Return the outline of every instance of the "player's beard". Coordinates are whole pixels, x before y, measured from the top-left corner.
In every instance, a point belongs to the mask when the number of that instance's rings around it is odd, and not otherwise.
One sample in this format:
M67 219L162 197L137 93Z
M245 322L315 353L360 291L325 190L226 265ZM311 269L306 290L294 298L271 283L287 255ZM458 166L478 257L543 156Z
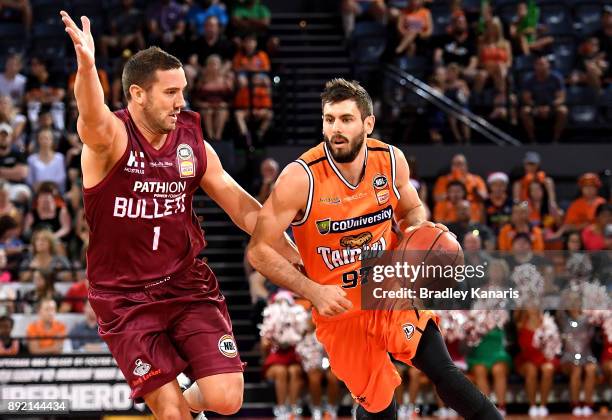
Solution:
M151 125L151 129L155 132L159 134L167 134L171 132L172 128L167 126L164 121L165 117L159 118L159 113L154 110L149 104L145 104L143 111L146 119Z
M347 139L345 136L339 135L332 136L331 139L326 136L324 138L326 145L334 160L338 163L349 163L354 161L357 157L365 140L365 130L362 130L359 134L351 139ZM348 150L344 151L338 151L333 148L332 140L337 137L339 137L348 141L349 142L349 146Z

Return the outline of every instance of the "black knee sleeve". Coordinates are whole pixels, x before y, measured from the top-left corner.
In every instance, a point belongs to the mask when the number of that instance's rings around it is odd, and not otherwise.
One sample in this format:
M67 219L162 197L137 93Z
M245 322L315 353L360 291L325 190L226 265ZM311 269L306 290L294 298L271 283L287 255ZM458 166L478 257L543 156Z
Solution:
M360 405L357 407L356 416L356 420L374 420L372 419L381 420L397 420L397 412L395 398L393 398L390 405L382 411L377 413L371 413L367 411Z
M412 360L412 364L426 375L433 383L440 398L450 407L455 410L467 420L495 420L503 418L495 407L465 376L454 364L451 359L443 339L434 322L430 321L427 325L420 339L416 355Z

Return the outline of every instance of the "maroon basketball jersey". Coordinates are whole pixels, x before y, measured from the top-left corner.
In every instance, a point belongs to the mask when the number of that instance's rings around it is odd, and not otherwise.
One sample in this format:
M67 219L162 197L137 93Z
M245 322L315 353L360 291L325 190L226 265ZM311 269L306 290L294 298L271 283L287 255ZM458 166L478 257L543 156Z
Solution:
M114 114L124 122L128 136L126 152L101 182L92 188L84 188L85 215L90 227L90 243L87 253L88 277L92 287L99 289L122 290L139 288L190 267L205 244L203 233L192 207L192 199L206 169L207 162L198 114L185 110L179 114L175 130L171 131L161 149L155 150L137 128L127 109L123 109Z

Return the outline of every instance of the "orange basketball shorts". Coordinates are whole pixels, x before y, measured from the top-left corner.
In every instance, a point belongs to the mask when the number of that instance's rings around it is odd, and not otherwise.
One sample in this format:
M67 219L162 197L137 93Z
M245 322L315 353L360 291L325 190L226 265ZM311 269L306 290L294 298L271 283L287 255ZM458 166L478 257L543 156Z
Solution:
M380 412L391 404L395 388L401 383L401 378L389 356L390 353L395 359L410 365L410 360L415 356L420 338L429 320L433 320L437 325L439 321L437 315L431 311L406 310L400 311L376 311L358 311L352 316L338 320L329 320L316 317L316 335L328 354L333 373L346 384L354 399L369 412Z

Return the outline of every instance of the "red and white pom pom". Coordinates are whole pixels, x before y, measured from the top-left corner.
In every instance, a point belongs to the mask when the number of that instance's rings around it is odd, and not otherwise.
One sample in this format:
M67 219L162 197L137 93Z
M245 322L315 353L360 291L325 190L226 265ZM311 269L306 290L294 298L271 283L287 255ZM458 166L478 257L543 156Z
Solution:
M466 338L466 343L471 347L477 347L480 343L483 337L495 328L502 328L509 319L508 311L502 310L478 309L480 310L470 310L464 326Z
M465 340L465 334L464 325L467 319L468 313L470 311L462 310L442 310L436 312L440 317L440 329L445 341L450 342Z
M516 284L516 288L519 292L520 296L517 300L517 305L522 306L534 301L540 301L544 288L544 279L535 265L527 263L515 267L511 275L512 281Z
M296 351L301 358L303 369L307 372L314 369L323 369L323 358L326 356L323 347L317 339L315 333L312 332L307 334L296 346Z
M308 315L306 311L301 305L291 304L285 301L278 301L267 306L263 312L263 322L260 327L260 335L270 340L275 344L283 347L296 345L302 338L307 329Z
M558 327L551 315L544 313L542 323L536 330L533 337L533 346L541 350L544 355L548 360L553 359L556 355L561 353L562 347L561 337L560 336Z
M605 311L608 312L607 318L603 321L602 328L604 333L609 341L612 341L612 317L610 311Z

